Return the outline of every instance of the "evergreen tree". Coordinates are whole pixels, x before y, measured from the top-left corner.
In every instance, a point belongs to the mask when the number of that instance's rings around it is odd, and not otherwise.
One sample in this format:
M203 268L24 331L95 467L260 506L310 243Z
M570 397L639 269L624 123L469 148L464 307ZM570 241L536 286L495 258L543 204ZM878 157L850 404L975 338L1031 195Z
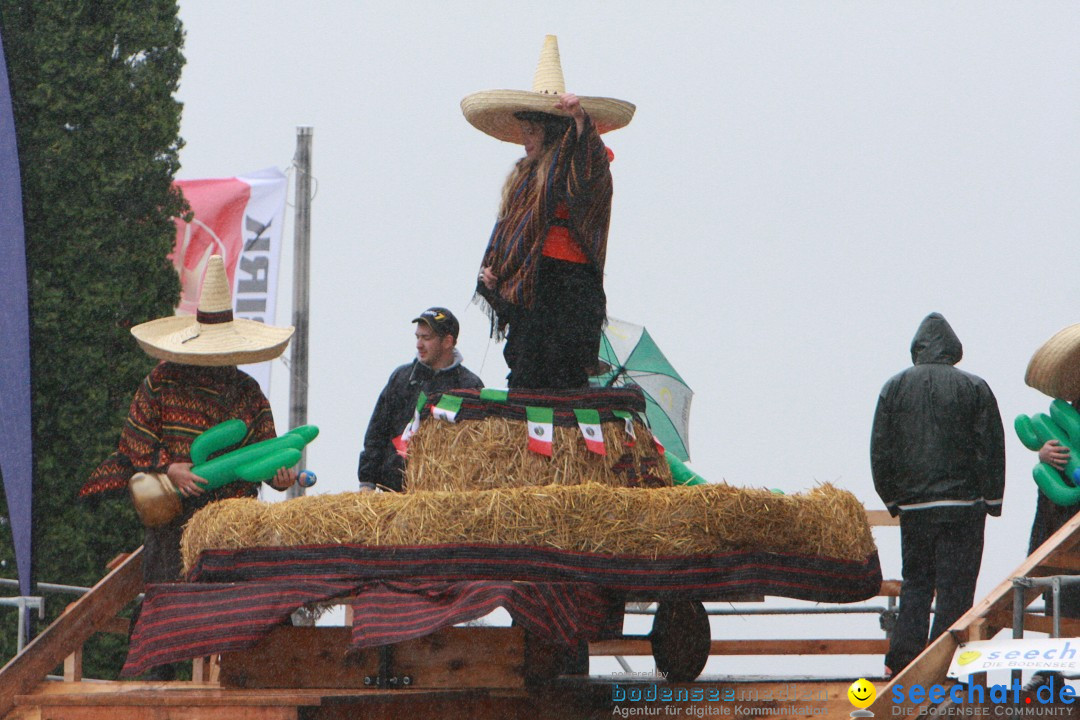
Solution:
M118 0L82 2L71 0L0 0L0 23L9 69L22 178L31 316L34 473L34 515L35 581L90 586L100 579L110 558L141 545L141 527L126 496L91 503L76 501L76 493L94 467L114 450L133 392L155 362L139 350L129 332L131 325L170 314L178 299L179 281L168 259L175 232L171 218L182 213L185 203L171 183L178 167L180 106L174 97L183 63L183 35L175 0ZM126 638L98 636L87 648L84 664L87 677L112 677L118 672L126 650ZM9 531L1 529L0 559L8 560L4 576L14 576ZM53 595L48 598L49 622L73 599ZM2 630L0 641L4 660L14 653L14 632ZM13 630L13 614L0 617Z

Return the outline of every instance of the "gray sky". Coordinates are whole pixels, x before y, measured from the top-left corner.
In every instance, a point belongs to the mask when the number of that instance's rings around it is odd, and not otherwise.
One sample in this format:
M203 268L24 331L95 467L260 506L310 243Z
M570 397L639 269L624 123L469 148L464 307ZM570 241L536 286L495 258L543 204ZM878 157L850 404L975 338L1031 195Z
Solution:
M627 99L639 108L630 126L604 137L614 152L615 194L605 284L611 316L644 325L695 392L691 418L691 464L709 480L798 492L827 481L849 490L870 508L882 508L869 476L868 437L878 391L887 378L909 365L910 338L927 312L943 312L965 345L962 368L986 378L997 396L1007 431L1008 477L1003 518L990 519L979 595L995 587L1024 558L1034 506L1033 454L1022 447L1010 428L1016 414L1046 411L1050 400L1022 383L1027 360L1052 333L1079 320L1074 289L1080 198L1080 5L1069 2L545 2L180 1L187 56L179 97L184 103L181 178L222 177L291 163L297 125L314 127L309 420L322 429L307 458L323 493L354 490L357 455L374 401L392 369L413 356L412 316L433 303L449 306L463 322L460 346L467 365L492 386L505 386L501 347L486 339L486 319L470 301L478 264L493 222L501 182L522 150L484 135L465 122L458 103L470 91L529 88L544 34L557 34L568 91ZM280 429L288 422L288 371L276 362L272 397ZM886 576L899 577L897 532L885 531L879 544ZM277 323L291 319L290 263L286 262ZM737 636L744 621L725 621L724 637ZM879 657L858 665L880 673Z

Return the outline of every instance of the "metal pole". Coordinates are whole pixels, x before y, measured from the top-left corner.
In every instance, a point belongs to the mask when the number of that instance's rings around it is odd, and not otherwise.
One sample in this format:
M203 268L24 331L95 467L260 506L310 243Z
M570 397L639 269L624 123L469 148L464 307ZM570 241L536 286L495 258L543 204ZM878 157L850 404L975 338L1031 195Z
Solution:
M291 345L290 404L289 427L294 428L307 424L308 328L309 308L310 240L311 217L310 210L313 126L298 126L296 151L294 162L296 175L294 222L293 325L295 329ZM287 492L288 499L305 494L305 489L295 483ZM300 468L306 467L306 447L302 452Z

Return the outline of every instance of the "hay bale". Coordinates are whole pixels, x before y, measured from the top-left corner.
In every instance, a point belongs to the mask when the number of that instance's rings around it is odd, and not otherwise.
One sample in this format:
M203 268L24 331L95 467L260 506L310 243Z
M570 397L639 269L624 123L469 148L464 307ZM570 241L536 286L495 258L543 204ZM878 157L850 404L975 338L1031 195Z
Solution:
M670 468L658 452L649 428L635 421L635 442L629 444L623 422L602 423L606 455L601 456L588 450L578 427L554 426L553 454L550 458L528 450L528 428L525 422L492 416L481 419L450 423L429 416L410 440L404 486L405 492L459 491L592 483L617 487L660 487L673 485Z
M269 505L250 498L220 501L196 513L184 531L181 548L186 573L204 550L351 543L378 546L456 543L487 543L531 546L635 556L686 555L742 551L782 552L861 561L876 550L862 504L849 492L824 484L804 494L779 495L767 490L736 488L722 484L645 489L620 488L593 483L584 485L506 488L482 491L446 491L415 493L354 493L308 496Z

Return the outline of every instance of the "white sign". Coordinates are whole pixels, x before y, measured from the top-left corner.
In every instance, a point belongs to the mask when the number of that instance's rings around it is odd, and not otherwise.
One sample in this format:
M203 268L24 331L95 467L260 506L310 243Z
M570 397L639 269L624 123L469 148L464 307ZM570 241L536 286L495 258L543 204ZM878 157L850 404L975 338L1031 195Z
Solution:
M1080 674L1080 639L1076 638L1040 639L1005 639L973 642L962 644L956 649L948 671L948 677L960 679L974 673L1001 670L1059 671L1066 675Z

